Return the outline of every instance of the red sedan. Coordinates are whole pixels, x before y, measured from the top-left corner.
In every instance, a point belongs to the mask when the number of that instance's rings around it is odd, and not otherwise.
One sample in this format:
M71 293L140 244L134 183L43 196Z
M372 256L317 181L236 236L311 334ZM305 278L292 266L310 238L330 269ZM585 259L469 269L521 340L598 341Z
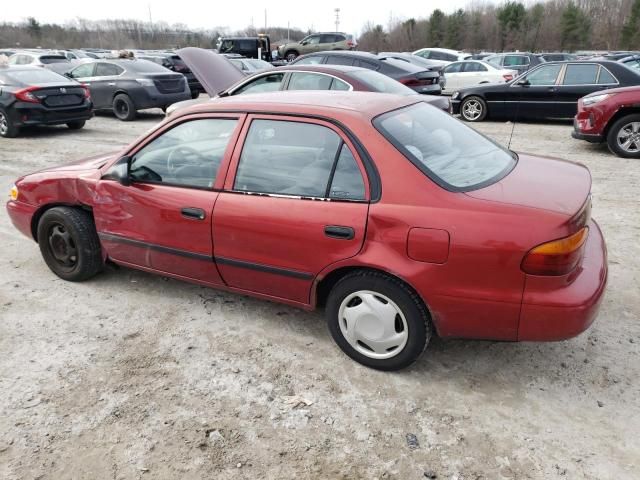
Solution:
M590 172L582 165L511 153L419 98L360 92L289 92L231 97L182 110L123 151L24 176L17 181L7 207L13 223L23 233L38 242L45 262L55 274L69 281L83 281L99 273L105 261L309 309L324 305L331 335L348 356L368 366L388 370L403 368L417 359L435 332L442 337L543 341L566 339L586 330L594 320L604 292L607 275L606 248L600 229L590 217Z

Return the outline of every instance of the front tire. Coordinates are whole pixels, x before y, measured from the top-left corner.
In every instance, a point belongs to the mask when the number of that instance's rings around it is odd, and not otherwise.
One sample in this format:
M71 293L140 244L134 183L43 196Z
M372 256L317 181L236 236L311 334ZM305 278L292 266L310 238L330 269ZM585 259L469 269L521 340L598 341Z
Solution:
M334 340L347 355L356 361L371 368L388 371L398 370L408 366L415 362L425 349L432 335L432 327L430 317L420 298L407 286L399 280L381 273L362 270L349 274L336 283L327 298L326 313L329 330Z
M68 281L81 281L89 279L101 271L103 266L100 243L92 216L87 212L78 208L64 207L55 207L46 211L42 216L38 224L37 237L42 256L49 268L59 277Z
M482 98L475 96L470 96L463 100L460 106L460 113L463 120L470 122L476 122L483 121L487 116L487 104Z
M607 136L607 141L610 151L616 155L625 158L640 158L640 114L631 114L618 119L611 127Z
M12 122L8 114L4 109L0 109L0 136L6 138L16 138L19 134L19 127L15 126Z
M119 94L114 97L113 104L113 111L115 115L119 120L124 121L129 121L134 120L136 116L136 112L135 105L129 96L125 94Z
M291 51L287 51L285 55L285 60L288 62L290 62L294 60L299 56L298 52L297 52L293 50L289 50Z
M78 120L80 121L75 121L69 122L66 124L69 129L73 130L77 130L82 129L85 125L86 121L82 120Z

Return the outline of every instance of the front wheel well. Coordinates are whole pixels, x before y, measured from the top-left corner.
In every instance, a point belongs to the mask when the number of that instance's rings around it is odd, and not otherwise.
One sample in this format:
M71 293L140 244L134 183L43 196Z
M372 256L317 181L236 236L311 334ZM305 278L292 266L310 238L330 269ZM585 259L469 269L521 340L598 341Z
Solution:
M640 114L640 107L624 107L616 112L611 118L608 122L603 132L604 139L607 137L611 128L619 119L628 115L636 114Z
M86 205L66 203L52 203L41 206L33 215L31 221L31 231L34 241L38 242L37 233L38 225L43 214L47 211L53 208L62 206L67 207L76 208L88 211L92 214L92 208Z
M434 328L438 329L433 319L429 306L423 297L417 291L414 287L403 279L395 275L383 270L371 267L353 266L337 268L324 277L318 284L315 289L316 303L316 307L325 307L327 298L333 287L343 278L348 275L357 271L366 271L381 274L403 283L408 289L412 291L421 302L431 318Z

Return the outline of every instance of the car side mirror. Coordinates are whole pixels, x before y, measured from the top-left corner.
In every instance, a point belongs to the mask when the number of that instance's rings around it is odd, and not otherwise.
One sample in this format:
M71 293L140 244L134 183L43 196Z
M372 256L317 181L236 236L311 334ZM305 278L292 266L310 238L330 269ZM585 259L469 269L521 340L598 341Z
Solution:
M130 186L131 184L130 171L131 157L127 156L124 156L117 161L101 178L103 180L108 180L115 181L119 183L123 186Z
M525 78L525 79L520 80L516 82L516 85L524 87L528 87L531 85L528 79Z
M73 78L72 74L70 73L72 72L65 72L63 75L68 78Z
M308 41L302 41L301 44L302 45L304 46L308 44Z

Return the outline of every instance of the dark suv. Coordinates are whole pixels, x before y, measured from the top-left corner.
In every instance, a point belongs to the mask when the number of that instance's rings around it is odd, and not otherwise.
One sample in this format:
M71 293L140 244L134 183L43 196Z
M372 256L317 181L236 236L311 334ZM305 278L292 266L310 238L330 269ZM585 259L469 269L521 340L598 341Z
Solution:
M543 55L523 52L515 52L511 53L502 53L490 56L483 60L494 66L501 69L507 69L517 71L519 75L540 64L546 61Z
M188 83L182 74L173 72L151 61L135 59L100 59L82 64L66 74L90 88L95 110L112 110L118 119L125 121L133 120L136 116L137 110L152 108L161 108L165 110L170 104L192 98Z
M65 124L71 129L76 130L82 128L87 120L92 117L92 104L88 88L54 72L43 68L32 66L0 66L0 136L9 138L18 136L21 127L36 125L52 125Z

